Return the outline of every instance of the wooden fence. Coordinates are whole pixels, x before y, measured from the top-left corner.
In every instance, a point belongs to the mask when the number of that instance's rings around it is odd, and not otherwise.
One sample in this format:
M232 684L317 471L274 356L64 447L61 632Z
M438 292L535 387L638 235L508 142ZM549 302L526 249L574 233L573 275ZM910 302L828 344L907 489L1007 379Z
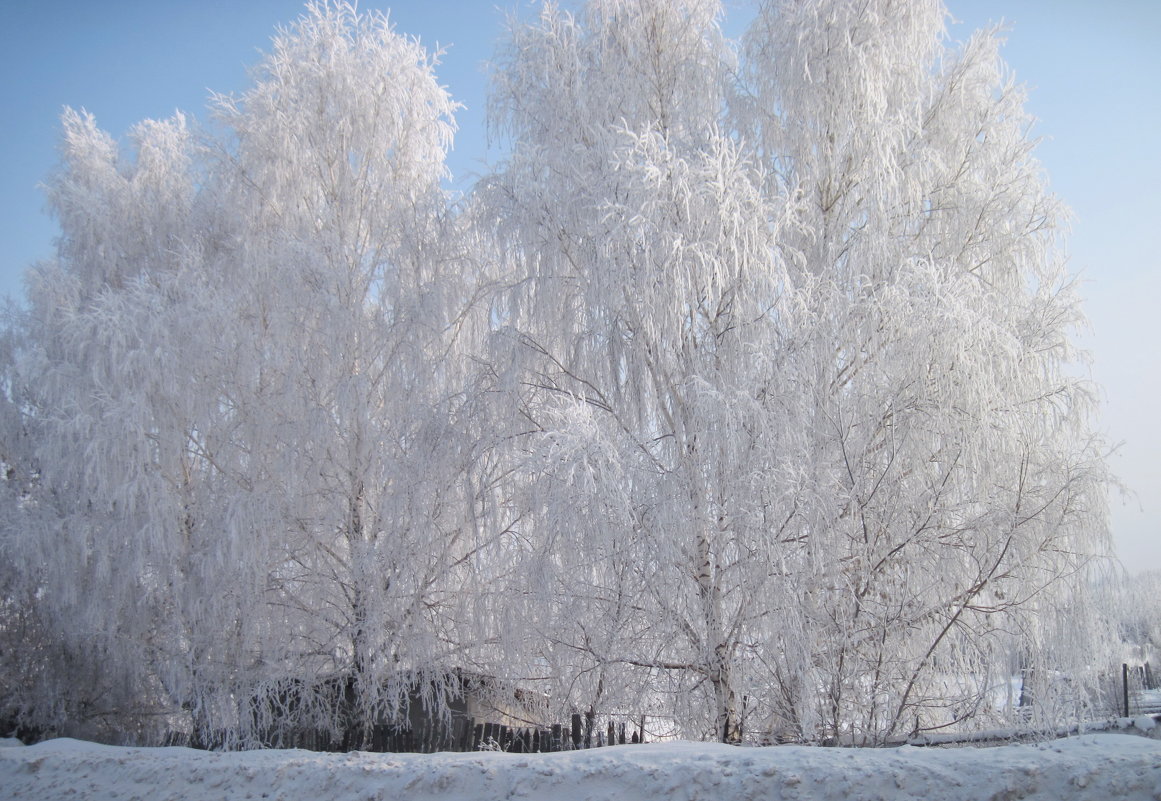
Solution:
M1161 677L1158 677L1150 664L1148 662L1138 666L1122 665L1121 684L1117 712L1125 717L1144 714L1157 714L1161 712Z
M470 741L464 740L465 751L486 750L496 750L520 753L555 752L577 750L621 744L637 744L643 741L642 728L638 727L636 731L628 732L626 723L609 721L605 727L594 727L592 718L584 718L579 714L574 714L568 727L556 723L548 728L525 727L512 727L484 722L472 724Z
M462 752L485 750L518 753L548 753L644 742L644 718L630 726L624 722L608 721L606 725L597 726L594 717L574 713L569 723L546 726L515 726L454 716L449 723L433 720L408 728L386 725L375 725L367 738L357 738L350 732L336 737L324 729L299 728L270 733L261 739L264 746L278 748L298 748L317 751L338 752L357 750L377 752L430 753L439 751Z

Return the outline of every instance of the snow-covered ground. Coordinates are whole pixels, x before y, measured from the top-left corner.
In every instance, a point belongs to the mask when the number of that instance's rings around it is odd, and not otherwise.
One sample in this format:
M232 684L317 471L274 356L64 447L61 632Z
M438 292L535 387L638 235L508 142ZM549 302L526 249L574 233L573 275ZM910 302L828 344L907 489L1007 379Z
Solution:
M357 753L325 754L301 751L204 752L181 748L144 749L111 747L60 738L30 747L0 748L0 799L144 799L312 801L389 799L471 801L490 799L529 799L533 801L581 801L585 799L710 799L714 801L745 801L749 799L953 799L1161 800L1161 741L1119 733L1101 733L1044 743L984 748L937 748L841 749L802 747L740 748L716 744L680 742L542 755L490 753L418 755Z

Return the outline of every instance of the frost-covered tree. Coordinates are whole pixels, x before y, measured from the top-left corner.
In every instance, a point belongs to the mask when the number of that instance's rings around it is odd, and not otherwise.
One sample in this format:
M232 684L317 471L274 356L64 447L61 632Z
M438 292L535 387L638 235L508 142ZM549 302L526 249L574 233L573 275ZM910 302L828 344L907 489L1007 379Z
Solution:
M62 228L56 260L34 270L28 279L28 305L9 387L18 416L5 427L6 443L27 442L16 473L22 484L12 543L28 592L74 662L88 667L73 672L117 685L117 690L70 712L75 721L144 713L157 711L153 702L163 695L200 715L193 688L222 684L220 651L231 639L217 622L237 619L237 570L252 561L230 552L210 488L231 457L218 437L223 411L207 373L215 310L191 265L196 263L194 145L183 118L139 124L132 132L133 152L125 157L87 114L65 111L61 169L49 183L49 199ZM86 682L60 688L64 698Z
M1045 188L1020 90L1001 65L994 32L950 48L939 0L792 0L764 2L738 46L723 39L718 0L591 0L575 15L549 3L531 24L514 26L496 62L493 121L511 150L460 210L441 191L455 107L434 76L435 58L377 14L322 2L280 33L243 94L213 99L214 127L195 137L182 117L136 126L126 153L84 113L65 113L61 168L48 183L62 233L56 259L29 273L29 306L6 328L0 352L0 581L0 715L51 726L69 719L137 735L158 720L209 741L224 727L251 743L277 722L344 731L365 746L372 724L402 714L418 688L437 713L465 670L546 690L553 711L662 715L685 735L875 741L950 726L984 725L1003 715L1011 676L1023 673L1037 722L1049 725L1087 704L1100 625L1084 594L1106 544L1102 447L1091 431L1091 388L1075 377L1070 330L1083 319L1063 257L1062 210Z
M579 19L548 5L536 24L514 31L497 76L497 122L514 140L510 160L484 187L519 277L494 311L518 387L517 403L529 430L518 442L526 491L520 503L529 540L534 614L556 680L556 700L594 711L647 709L679 719L685 731L730 740L739 737L744 671L758 628L782 595L776 573L794 482L782 444L789 420L782 364L794 354L795 309L775 242L781 211L762 191L763 174L721 123L732 56L718 28L718 2L590 2Z
M769 734L873 740L985 718L1017 651L1024 662L1065 669L1052 617L1077 602L1089 560L1104 551L1103 460L1089 426L1090 391L1070 374L1069 329L1082 318L1057 242L1061 212L1044 188L1019 90L1003 72L994 35L981 34L957 51L944 46L944 8L937 2L792 2L763 4L745 42L740 79L727 94L731 57L716 26L716 3L589 2L577 18L548 5L537 23L514 31L497 71L496 121L513 139L512 157L484 187L519 277L495 312L529 433L518 441L529 499L522 506L538 586L551 588L553 603L538 603L551 661L572 703L630 704L667 694L669 711L725 740L737 737L742 694Z
M1118 639L1121 645L1120 660L1135 663L1149 663L1151 674L1161 682L1161 613L1161 572L1149 571L1131 575L1116 575L1108 590L1111 596L1112 616L1118 627Z
M277 37L249 92L217 102L217 117L235 137L219 178L236 231L220 258L239 307L234 357L248 364L239 417L252 446L253 470L271 478L270 525L279 532L278 560L269 573L271 618L260 656L271 680L341 675L351 678L363 725L396 709L417 679L458 666L443 663L460 647L458 594L465 566L479 550L483 531L476 527L477 497L470 383L473 283L441 185L453 130L454 103L433 76L433 60L416 41L393 32L384 16L340 6L310 6L307 16Z
M1091 429L1091 390L1068 371L1076 363L1069 332L1082 318L1059 244L1062 211L1046 190L1020 89L1002 67L995 33L981 32L956 51L943 45L945 10L939 2L820 2L765 3L746 38L746 79L736 107L739 133L755 146L768 170L769 191L783 193L793 205L795 225L785 228L778 244L814 317L800 380L814 404L800 424L807 433L811 492L799 503L797 575L809 637L769 657L814 680L789 694L783 713L800 726L809 719L829 734L876 738L952 724L988 712L989 692L1007 682L1005 654L1016 636L1038 667L1082 670L1082 665L1041 664L1039 630L1083 590L1086 565L1105 550L1103 459Z
M139 125L128 156L83 113L65 113L62 166L48 193L62 230L57 260L33 272L10 393L18 410L5 430L5 447L26 432L35 486L13 545L31 596L49 615L60 641L89 655L92 674L117 677L125 692L110 703L113 711L186 709L195 736L263 723L246 711L247 697L286 697L287 688L349 685L362 737L373 720L397 714L412 685L469 661L474 638L462 635L472 607L458 592L482 554L480 451L467 349L472 341L474 282L441 186L455 105L433 77L433 59L413 40L395 33L380 13L360 14L347 4L318 4L277 37L247 93L214 100L219 131L196 145L182 118ZM311 725L349 727L336 709L321 709Z

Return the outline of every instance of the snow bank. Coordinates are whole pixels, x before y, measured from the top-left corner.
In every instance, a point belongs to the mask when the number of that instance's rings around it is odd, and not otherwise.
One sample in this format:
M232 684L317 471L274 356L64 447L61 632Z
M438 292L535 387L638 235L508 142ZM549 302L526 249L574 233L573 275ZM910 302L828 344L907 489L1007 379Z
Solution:
M1153 716L1143 715L1134 719L1132 725L1144 732L1149 732L1156 727L1156 722Z
M675 743L618 747L549 755L516 755L497 753L417 755L391 754L323 754L301 751L201 752L183 748L135 749L95 745L72 740L55 740L29 747L0 749L0 794L6 799L84 798L89 799L268 799L272 801L312 801L393 799L459 801L506 798L563 801L619 799L822 799L1051 799L1061 801L1098 798L1161 799L1161 742L1124 734L1098 734L1041 744L982 748L937 749L908 747L873 750L830 749L788 746L759 749L700 743Z

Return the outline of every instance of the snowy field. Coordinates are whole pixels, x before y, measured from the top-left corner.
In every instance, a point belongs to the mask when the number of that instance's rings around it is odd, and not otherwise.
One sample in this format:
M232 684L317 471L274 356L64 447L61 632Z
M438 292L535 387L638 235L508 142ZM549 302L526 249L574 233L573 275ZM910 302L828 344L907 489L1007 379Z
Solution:
M181 748L142 749L111 747L65 739L0 749L0 799L145 799L311 801L390 799L464 801L494 799L642 801L647 799L733 801L752 799L891 799L1003 800L1038 799L1161 800L1161 741L1121 733L1101 733L1044 743L984 748L829 749L805 747L739 748L716 744L680 742L542 755L487 753L419 755L353 753L325 754L301 751L204 752Z

